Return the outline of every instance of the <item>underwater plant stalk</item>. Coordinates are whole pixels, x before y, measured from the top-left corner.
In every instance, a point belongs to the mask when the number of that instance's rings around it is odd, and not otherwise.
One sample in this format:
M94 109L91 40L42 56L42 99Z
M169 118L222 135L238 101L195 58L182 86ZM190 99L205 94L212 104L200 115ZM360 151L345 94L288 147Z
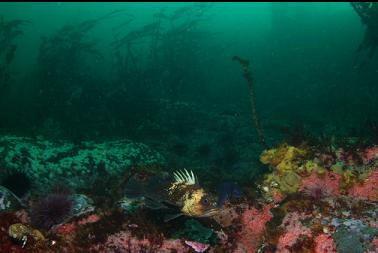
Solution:
M268 148L268 145L266 143L263 131L261 127L257 113L256 106L256 102L252 74L249 67L249 61L241 58L239 56L235 56L231 59L238 62L242 65L245 79L246 79L248 84L249 94L252 112L252 115L255 126L259 139L260 144L265 148Z

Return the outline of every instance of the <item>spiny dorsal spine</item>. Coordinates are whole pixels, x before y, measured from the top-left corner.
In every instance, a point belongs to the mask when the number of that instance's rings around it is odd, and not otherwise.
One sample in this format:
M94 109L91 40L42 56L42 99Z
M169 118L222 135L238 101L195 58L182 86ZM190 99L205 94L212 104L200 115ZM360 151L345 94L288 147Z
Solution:
M193 185L198 184L198 180L195 176L193 172L193 171L188 172L185 168L183 171L177 171L173 173L175 178L176 183L182 183L190 185Z

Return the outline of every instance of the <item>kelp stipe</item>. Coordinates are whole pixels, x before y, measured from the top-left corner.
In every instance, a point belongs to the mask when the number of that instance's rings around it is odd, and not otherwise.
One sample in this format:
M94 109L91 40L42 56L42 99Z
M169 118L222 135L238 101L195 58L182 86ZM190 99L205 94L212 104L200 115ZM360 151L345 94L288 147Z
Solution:
M254 84L251 71L250 72L249 64L250 64L248 60L243 59L238 56L235 56L231 59L238 62L242 65L245 79L247 80L249 92L249 97L251 105L253 119L259 139L260 144L265 148L268 148L268 145L266 143L263 131L261 127L257 113L256 106L256 101L255 97Z

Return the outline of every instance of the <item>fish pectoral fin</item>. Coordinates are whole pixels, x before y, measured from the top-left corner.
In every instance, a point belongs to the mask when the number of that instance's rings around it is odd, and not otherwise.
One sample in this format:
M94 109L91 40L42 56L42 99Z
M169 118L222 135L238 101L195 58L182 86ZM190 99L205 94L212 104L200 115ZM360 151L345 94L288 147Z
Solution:
M147 197L146 196L144 202L146 207L153 210L168 209L168 207L163 203L155 199Z
M183 216L183 214L181 213L178 213L174 214L166 214L164 218L164 222L168 222L173 220L179 217Z
M168 207L174 208L178 208L178 205L168 200L165 200L161 202Z

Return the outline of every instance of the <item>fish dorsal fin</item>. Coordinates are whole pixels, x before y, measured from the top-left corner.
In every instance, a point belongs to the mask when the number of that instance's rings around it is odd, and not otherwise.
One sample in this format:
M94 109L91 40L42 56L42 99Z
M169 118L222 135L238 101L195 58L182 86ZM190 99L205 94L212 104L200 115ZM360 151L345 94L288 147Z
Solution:
M183 171L177 171L172 174L174 174L175 182L178 183L183 183L189 185L194 185L198 184L198 180L196 176L194 175L193 171L188 172L185 168Z

